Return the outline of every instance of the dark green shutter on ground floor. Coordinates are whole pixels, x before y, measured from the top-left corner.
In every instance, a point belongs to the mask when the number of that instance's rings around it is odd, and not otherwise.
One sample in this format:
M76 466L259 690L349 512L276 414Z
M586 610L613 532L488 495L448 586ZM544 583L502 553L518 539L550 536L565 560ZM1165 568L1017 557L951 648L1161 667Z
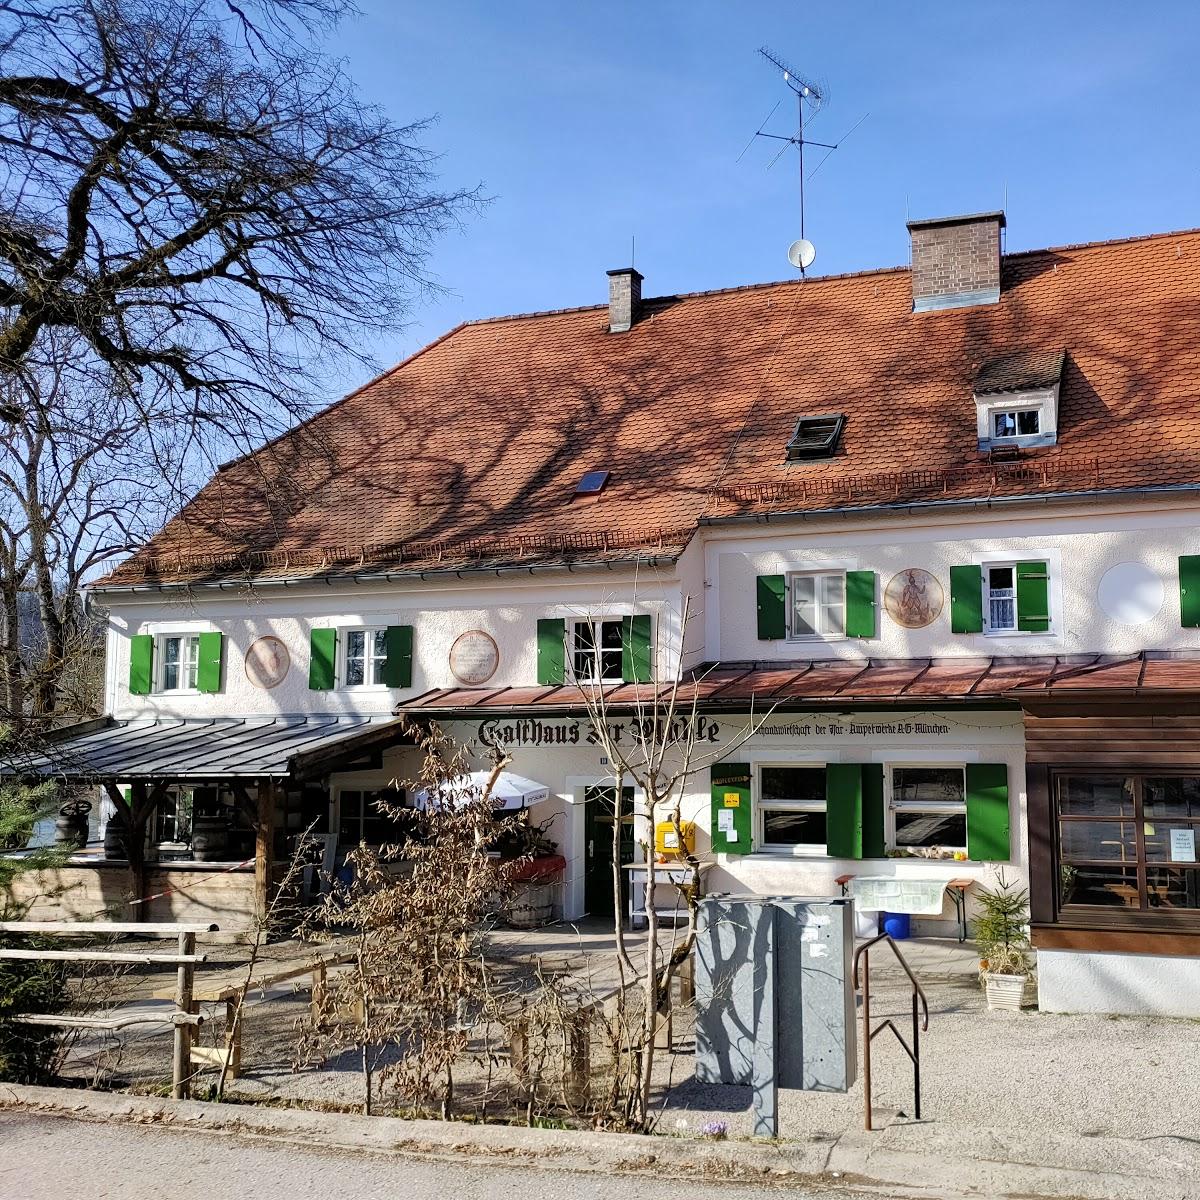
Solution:
M711 802L711 846L713 853L750 854L753 848L753 824L751 790L751 769L748 764L728 763L714 763L710 768ZM736 836L732 838L722 828L722 824L731 821ZM733 816L722 819L721 813L729 813Z
M883 786L883 765L878 763L834 763L826 766L826 790L827 854L831 857L858 859L884 857L886 852L885 817Z
M786 577L782 575L767 575L757 577L757 635L759 640L781 640L787 637L786 589Z
M132 695L147 695L152 691L154 635L138 634L130 638L129 690Z
M1011 860L1009 791L1007 763L968 763L965 769L966 794L967 850L969 859L976 861L1006 862Z
M557 685L565 682L565 641L566 627L564 619L547 618L537 620L537 680L540 685Z
M951 601L951 632L958 634L982 633L983 627L982 567L976 565L962 565L950 567Z

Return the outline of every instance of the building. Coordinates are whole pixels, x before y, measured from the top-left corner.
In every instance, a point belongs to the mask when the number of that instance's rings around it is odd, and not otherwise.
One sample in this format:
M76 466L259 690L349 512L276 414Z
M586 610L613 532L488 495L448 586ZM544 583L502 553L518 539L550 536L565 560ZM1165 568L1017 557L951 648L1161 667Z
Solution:
M567 861L560 906L569 918L604 910L611 855L638 856L635 832L603 818L616 781L589 737L578 679L602 683L613 720L634 720L649 690L674 674L697 703L706 749L731 745L751 709L771 714L755 737L717 762L687 795L712 889L830 894L841 875L988 882L995 863L1029 884L1043 1007L1200 1014L1200 639L1200 231L1003 255L1002 213L911 222L912 267L649 299L635 270L609 272L609 305L464 324L257 454L225 466L178 518L91 590L110 613L106 723L76 733L34 767L97 781L143 825L155 884L250 912L256 859L259 903L287 838L315 818L344 844L382 836L370 796L410 774L412 756L393 714L435 717L458 734L509 748L516 770L551 789L535 811ZM191 862L178 834L190 805L196 825L233 813L224 864ZM949 897L918 928L952 934L956 915Z

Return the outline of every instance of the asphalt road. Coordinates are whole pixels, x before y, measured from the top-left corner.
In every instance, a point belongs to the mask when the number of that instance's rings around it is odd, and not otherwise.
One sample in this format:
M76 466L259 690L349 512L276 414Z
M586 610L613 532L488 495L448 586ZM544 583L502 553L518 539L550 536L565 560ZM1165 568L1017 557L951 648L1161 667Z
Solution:
M736 1184L707 1184L642 1177L585 1175L496 1166L427 1161L397 1156L331 1151L211 1133L177 1132L124 1124L100 1124L38 1114L0 1113L0 1200L361 1200L439 1197L456 1200L588 1200L734 1200L787 1195L792 1200L848 1200L865 1194L834 1188L780 1190Z

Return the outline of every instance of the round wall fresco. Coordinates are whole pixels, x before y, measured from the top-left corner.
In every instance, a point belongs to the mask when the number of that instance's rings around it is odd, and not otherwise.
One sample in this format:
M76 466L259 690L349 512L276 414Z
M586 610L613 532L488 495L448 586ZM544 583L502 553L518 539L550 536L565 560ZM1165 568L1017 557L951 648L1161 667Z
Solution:
M913 629L927 627L939 616L944 604L944 594L942 586L935 576L922 568L907 568L894 575L884 590L883 600L885 609L894 622L903 627Z
M290 668L290 655L286 645L280 638L273 636L265 636L257 639L246 650L244 661L244 669L247 680L255 687L262 689L271 689L279 685L285 678Z

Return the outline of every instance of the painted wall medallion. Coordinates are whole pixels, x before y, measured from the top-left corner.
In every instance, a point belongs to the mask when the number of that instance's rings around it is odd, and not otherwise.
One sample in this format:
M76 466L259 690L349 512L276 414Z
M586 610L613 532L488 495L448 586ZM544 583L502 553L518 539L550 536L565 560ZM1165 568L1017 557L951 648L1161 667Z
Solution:
M939 616L944 604L944 591L938 579L928 571L920 568L907 568L894 575L884 589L884 604L887 612L895 623L905 628L915 629L927 627Z
M497 644L489 634L481 630L471 630L463 633L452 644L449 655L450 671L459 682L471 685L483 684L492 678L499 666L499 652Z
M290 655L286 645L280 638L273 636L265 636L257 639L249 646L245 654L244 667L246 678L252 686L262 689L271 689L279 685L287 675L290 667Z

